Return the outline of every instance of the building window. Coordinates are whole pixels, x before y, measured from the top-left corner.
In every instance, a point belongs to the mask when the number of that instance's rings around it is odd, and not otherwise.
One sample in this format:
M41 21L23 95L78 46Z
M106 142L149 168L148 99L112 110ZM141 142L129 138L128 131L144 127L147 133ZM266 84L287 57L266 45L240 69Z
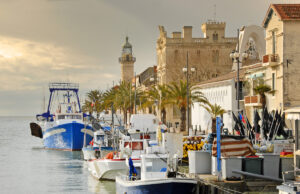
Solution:
M200 54L200 50L197 50L197 55L199 58Z
M275 54L276 52L276 40L275 33L276 32L272 31L272 54Z
M213 40L216 41L218 40L218 34L215 32L213 35Z
M126 55L126 61L129 61L129 55Z
M272 73L272 90L274 91L275 89L275 73ZM272 95L274 96L274 92L273 93Z

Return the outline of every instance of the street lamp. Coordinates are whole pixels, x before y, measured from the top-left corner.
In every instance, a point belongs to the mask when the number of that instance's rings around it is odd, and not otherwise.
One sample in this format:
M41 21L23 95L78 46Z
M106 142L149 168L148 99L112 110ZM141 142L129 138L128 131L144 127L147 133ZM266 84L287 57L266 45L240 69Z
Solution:
M239 97L240 99L239 92L240 87L239 84L239 68L240 70L239 65L240 61L241 63L240 58L240 54L238 50L233 50L230 55L231 60L232 58L233 63L236 63L237 65L237 87L236 92L237 106L238 112L240 108L239 105ZM248 58L248 53L245 51L246 52L242 53L242 60L244 60ZM237 44L239 45L239 43ZM239 46L237 47L239 48Z
M157 101L155 101L156 107L156 111L158 116L162 121L160 112L161 106L161 91L159 89L158 83L159 79L156 75L155 77L150 77L150 82L154 83L156 89L158 90L159 94L159 102Z
M192 67L193 68L190 68L191 73L189 73L188 58L188 51L187 54L187 58L186 67L183 67L182 71L186 74L187 86L186 97L187 95L187 128L189 133L190 123L190 116L189 111L190 113L189 100L189 76L196 71L196 68Z

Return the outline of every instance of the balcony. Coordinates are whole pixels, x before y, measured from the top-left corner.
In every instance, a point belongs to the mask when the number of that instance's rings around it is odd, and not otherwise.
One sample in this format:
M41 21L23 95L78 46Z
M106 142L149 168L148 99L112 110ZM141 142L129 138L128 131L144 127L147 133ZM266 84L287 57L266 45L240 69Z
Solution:
M261 99L259 95L254 95L256 96L245 96L244 98L244 102L245 106L261 107L262 106Z
M268 55L264 55L263 58L263 66L266 66L275 67L279 65L279 58L277 54L270 54Z

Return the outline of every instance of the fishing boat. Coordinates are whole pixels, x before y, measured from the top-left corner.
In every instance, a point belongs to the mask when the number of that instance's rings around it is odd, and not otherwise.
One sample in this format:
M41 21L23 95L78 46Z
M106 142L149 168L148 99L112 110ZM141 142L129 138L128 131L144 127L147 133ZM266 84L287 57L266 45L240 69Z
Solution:
M141 165L140 176L137 170L135 170L135 164L129 161L129 175L117 176L116 179L116 193L138 194L147 193L155 193L178 194L183 194L181 193L191 194L198 193L198 188L197 181L193 179L182 178L176 177L177 156L176 155L170 163L169 155L166 151L162 146L155 145L146 148L146 153L141 155ZM168 165L168 163L171 164L173 165Z
M120 152L111 152L107 154L104 158L88 160L88 169L90 172L92 176L99 180L115 180L116 176L123 175L125 175L128 171L128 166L126 165L126 161L130 156L136 165L141 162L140 161L140 155L143 153L144 149L144 141L147 141L142 139L136 139L134 140L130 139L127 135L120 140Z
M94 136L93 140L89 143L91 145L85 146L82 149L84 160L88 160L101 158L113 150L113 138L111 134L110 129L104 128L102 128L94 132Z
M83 146L84 142L84 134L86 134L86 143L91 141L94 135L92 127L83 121L86 116L81 110L81 108L78 93L79 89L79 85L74 83L50 83L49 86L50 95L49 100L47 111L46 113L36 115L37 122L30 123L31 133L32 135L43 139L43 141L45 148L72 151L81 150Z

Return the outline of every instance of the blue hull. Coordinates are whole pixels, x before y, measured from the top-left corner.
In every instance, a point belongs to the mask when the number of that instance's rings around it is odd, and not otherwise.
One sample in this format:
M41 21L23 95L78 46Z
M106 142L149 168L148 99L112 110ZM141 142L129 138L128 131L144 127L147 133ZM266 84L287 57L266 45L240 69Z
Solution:
M84 131L83 129L85 128L83 124L73 121L73 122L60 125L48 129L44 131L43 132L44 146L47 148L51 149L68 150L73 151L77 150L81 150L83 147L84 135ZM93 132L91 127L87 126L86 129L87 129L89 133L86 133L86 143L88 146L89 142L94 138L90 134L94 133Z
M153 194L157 193L170 194L194 194L198 193L198 185L192 182L180 181L173 179L174 180L173 182L170 178L167 182L166 180L156 181L158 180L150 181L121 181L117 177L116 184L116 193L119 194Z

